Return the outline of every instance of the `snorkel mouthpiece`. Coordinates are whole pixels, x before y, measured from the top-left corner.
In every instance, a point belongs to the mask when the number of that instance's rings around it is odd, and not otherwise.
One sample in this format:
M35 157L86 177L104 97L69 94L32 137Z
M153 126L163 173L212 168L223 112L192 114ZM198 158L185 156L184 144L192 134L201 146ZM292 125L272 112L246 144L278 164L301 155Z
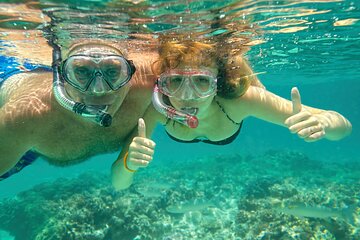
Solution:
M80 115L88 118L88 119L93 121L101 126L106 127L107 127L111 126L112 122L112 116L97 106L90 106L83 104L85 103L76 102L72 109L73 112Z
M112 122L112 116L110 114L106 113L103 114L99 117L101 117L99 121L100 125L104 127L107 127L111 126Z
M193 116L190 116L187 120L187 125L191 128L197 128L198 124L198 120L197 117Z
M185 107L180 110L184 113L188 114L189 116L188 115L186 122L187 120L187 126L191 128L196 128L198 125L198 119L194 116L197 114L198 110L198 108L190 107Z
M152 98L152 100L153 104L156 110L163 114L168 118L178 122L190 128L196 128L198 125L198 119L196 116L189 113L185 111L179 110L176 109L164 103L163 96L158 87L156 83L155 85Z
M184 107L180 109L182 110L180 111L187 113L191 115L196 115L198 111L198 108L190 107Z

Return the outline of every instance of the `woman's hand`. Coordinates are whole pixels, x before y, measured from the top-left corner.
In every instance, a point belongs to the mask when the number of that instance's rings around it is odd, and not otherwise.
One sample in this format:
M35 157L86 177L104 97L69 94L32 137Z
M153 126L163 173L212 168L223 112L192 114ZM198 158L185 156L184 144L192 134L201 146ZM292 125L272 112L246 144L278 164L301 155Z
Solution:
M291 133L295 133L301 138L308 142L312 142L320 140L324 137L326 133L326 129L329 125L329 124L325 117L321 115L321 113L316 114L307 109L302 107L300 94L297 88L295 86L291 91L291 96L293 107L293 115L285 120L285 125L287 125Z
M150 139L146 138L146 126L144 121L141 117L138 121L138 136L133 138L133 139L129 147L128 154L126 162L128 169L136 171L138 168L143 167L147 167L152 160L154 154L155 142Z

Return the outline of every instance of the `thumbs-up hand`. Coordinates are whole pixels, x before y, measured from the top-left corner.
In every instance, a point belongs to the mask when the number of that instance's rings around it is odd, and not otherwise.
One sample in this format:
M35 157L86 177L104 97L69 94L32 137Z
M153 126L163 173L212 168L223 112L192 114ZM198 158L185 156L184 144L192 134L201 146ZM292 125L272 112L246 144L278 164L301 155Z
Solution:
M133 138L133 139L130 145L126 162L128 168L135 171L136 170L141 167L147 167L152 160L154 154L155 142L150 139L149 140L146 136L146 126L144 121L141 117L138 121L138 136Z
M308 142L311 142L319 140L325 136L325 128L326 126L322 120L320 114L315 114L306 109L302 107L300 94L297 88L295 86L291 91L291 96L293 109L293 113L290 117L285 120L285 125L287 125L291 133L295 133L301 138Z

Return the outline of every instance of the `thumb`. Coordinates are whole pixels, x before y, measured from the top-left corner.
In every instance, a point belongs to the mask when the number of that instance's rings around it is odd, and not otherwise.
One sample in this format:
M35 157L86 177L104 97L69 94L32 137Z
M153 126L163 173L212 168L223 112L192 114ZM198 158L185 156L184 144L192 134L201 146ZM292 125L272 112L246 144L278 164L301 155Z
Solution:
M141 118L139 118L138 123L138 136L141 137L146 138L146 128L145 121Z
M300 112L302 108L301 103L301 99L300 94L297 88L298 87L293 87L291 91L291 96L293 108L293 114L299 113Z

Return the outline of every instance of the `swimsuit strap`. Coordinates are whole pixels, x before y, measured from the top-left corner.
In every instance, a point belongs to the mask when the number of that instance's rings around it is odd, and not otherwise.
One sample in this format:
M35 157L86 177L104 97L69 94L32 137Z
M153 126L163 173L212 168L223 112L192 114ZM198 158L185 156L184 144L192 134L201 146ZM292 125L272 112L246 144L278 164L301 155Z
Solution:
M221 110L232 123L236 125L241 125L242 123L242 121L240 122L239 123L234 121L226 112L224 108L215 97L214 99L215 101ZM169 122L173 119L171 119L167 117L166 118L166 123L163 125L166 126ZM175 121L173 121L173 125L175 125Z
M0 175L0 181L1 181L20 171L27 166L33 163L39 156L38 154L30 150L24 154L21 158L15 165L13 168L12 168L7 172L2 175Z
M226 116L230 121L236 125L239 125L243 122L238 123L236 122L231 118L230 117L226 112L224 108L223 107L215 97L214 99L215 101L221 110Z

